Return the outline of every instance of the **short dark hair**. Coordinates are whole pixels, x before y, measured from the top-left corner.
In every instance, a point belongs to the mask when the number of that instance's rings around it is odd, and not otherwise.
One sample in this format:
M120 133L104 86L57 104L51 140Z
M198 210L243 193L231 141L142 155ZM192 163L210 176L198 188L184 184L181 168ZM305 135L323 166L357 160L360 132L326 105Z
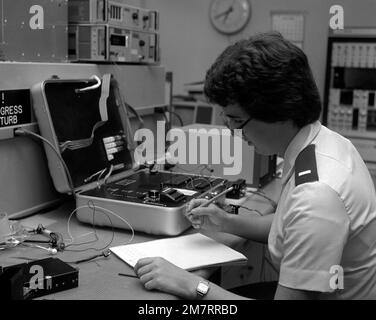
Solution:
M321 111L321 102L318 90L315 82L305 53L299 48L285 39L278 33L270 32L254 36L246 40L242 40L230 46L219 56L206 75L204 90L206 96L210 102L225 107L231 104L238 104L252 117L258 120L270 123L292 120L300 128L319 119Z

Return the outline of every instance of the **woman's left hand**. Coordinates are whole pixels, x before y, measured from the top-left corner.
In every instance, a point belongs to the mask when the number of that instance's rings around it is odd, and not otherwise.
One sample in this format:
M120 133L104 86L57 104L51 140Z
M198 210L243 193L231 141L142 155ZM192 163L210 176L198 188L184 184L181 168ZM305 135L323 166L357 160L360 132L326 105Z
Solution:
M196 288L201 278L185 270L180 268L164 259L159 257L152 257L150 258L143 258L138 261L134 268L135 272L144 286L148 290L157 290L175 295L185 299L196 299Z

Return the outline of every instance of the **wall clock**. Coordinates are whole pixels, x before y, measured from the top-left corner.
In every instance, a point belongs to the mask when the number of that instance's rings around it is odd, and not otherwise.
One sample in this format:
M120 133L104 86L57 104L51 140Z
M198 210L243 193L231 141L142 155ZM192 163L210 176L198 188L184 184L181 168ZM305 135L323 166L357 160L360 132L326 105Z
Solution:
M251 17L252 12L251 7L249 0L212 0L209 10L209 17L212 24L215 29L220 32L228 35L235 34L243 30L248 23Z

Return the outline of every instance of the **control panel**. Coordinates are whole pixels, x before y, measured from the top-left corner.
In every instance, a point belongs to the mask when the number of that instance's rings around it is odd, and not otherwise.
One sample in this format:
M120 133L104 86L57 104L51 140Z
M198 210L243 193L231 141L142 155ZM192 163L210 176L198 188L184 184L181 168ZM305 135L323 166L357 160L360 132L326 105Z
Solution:
M344 30L330 30L328 41L328 47L324 101L323 124L345 136L351 140L367 164L376 163L376 147L375 149L376 132L376 28L348 28Z
M207 199L215 195L216 190L224 185L227 181L221 178L165 172L150 173L146 171L141 171L118 181L106 184L100 188L96 188L82 193L82 195L91 196L136 203L162 207L178 207L185 204L194 198L201 197L205 194Z
M376 131L376 112L375 97L376 91L360 90L336 89L331 89L329 97L328 124L330 128L349 131L354 130L361 132L370 131Z
M156 64L160 62L159 53L159 34L140 32L118 27L114 27L109 25L69 25L69 59L72 61L107 61Z
M103 0L74 0L69 2L69 19L68 38L69 61L104 61L147 64L157 64L160 62L159 51L159 14L157 11L130 6L123 1L119 0L115 1Z
M68 9L69 23L74 24L96 24L94 23L107 24L128 28L139 31L154 32L158 31L159 27L159 12L157 11L131 6L124 1L120 0L69 0L68 5Z
M158 30L159 16L158 12L156 11L133 7L118 1L108 1L108 23L112 25L116 25L142 31L156 32Z

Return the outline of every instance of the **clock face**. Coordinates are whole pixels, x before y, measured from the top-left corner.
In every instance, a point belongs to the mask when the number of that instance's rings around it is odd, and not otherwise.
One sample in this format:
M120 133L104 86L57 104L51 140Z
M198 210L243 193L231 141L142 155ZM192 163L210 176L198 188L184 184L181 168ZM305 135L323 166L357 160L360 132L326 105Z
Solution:
M242 30L246 26L250 19L251 15L251 6L249 0L212 0L209 11L210 20L213 26L220 32L226 34L234 34Z

